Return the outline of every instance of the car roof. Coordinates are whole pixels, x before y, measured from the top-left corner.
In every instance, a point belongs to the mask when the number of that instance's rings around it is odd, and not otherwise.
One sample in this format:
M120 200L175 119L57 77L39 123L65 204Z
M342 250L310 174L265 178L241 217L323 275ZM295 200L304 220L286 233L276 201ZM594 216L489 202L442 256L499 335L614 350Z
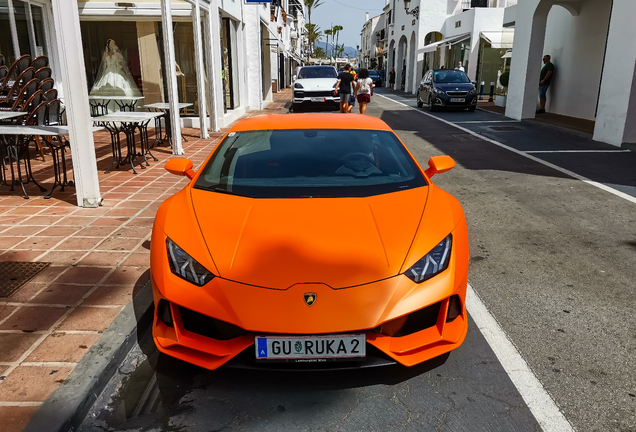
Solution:
M392 131L392 129L383 121L376 117L358 114L307 113L300 114L289 114L265 115L248 118L240 121L231 129L231 132L241 131L272 130L311 129L351 129Z
M331 67L335 69L335 67L334 66L326 65L309 65L307 66L302 66L299 68L326 68Z

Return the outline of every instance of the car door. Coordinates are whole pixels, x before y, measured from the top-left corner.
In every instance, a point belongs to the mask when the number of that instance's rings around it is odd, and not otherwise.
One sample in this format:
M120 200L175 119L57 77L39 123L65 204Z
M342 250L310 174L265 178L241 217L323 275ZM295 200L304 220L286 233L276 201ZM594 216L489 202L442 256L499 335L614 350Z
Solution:
M422 91L421 100L427 104L428 100L430 92L430 81L432 76L432 72L428 71L425 75L422 81Z

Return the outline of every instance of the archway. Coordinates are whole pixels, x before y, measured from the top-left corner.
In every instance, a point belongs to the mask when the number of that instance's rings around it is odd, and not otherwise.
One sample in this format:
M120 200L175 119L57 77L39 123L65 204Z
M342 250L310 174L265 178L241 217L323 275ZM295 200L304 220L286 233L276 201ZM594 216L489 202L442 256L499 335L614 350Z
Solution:
M391 70L391 68L395 67L395 41L393 38L390 42L388 51L387 56L387 64L385 65L386 71L386 79L387 83L386 86L388 87L389 74Z
M532 19L517 23L515 30L514 61L512 61L506 110L506 115L515 119L528 118L534 118L537 106L538 92L537 80L540 75L541 65L539 61L543 56L548 14L554 5L563 6L572 16L578 16L581 9L580 0L559 1L549 0L528 0L520 5L519 16L532 16Z
M404 90L403 86L407 85L406 84L407 56L407 50L408 44L406 36L402 36L398 42L397 53L397 57L395 66L396 70L396 88L399 89Z
M406 86L405 91L414 93L414 89L416 88L415 80L416 68L416 37L415 32L412 32L408 48L407 69L407 73Z

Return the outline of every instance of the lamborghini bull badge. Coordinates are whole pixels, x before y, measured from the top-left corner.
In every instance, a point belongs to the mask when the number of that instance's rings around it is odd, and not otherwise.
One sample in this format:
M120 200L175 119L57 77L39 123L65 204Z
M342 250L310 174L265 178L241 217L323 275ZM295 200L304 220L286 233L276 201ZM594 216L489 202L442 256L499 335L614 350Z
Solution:
M311 306L315 303L316 299L316 293L310 293L304 293L303 295L305 303L309 306Z

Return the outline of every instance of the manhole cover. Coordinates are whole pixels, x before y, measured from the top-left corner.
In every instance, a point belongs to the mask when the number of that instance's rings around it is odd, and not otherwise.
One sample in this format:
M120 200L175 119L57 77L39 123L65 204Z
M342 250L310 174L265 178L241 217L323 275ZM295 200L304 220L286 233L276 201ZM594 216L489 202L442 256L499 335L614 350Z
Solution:
M517 127L511 126L491 126L490 129L497 131L519 131L523 129Z
M0 262L0 297L8 297L11 295L32 278L44 269L49 266L50 263L46 262Z

